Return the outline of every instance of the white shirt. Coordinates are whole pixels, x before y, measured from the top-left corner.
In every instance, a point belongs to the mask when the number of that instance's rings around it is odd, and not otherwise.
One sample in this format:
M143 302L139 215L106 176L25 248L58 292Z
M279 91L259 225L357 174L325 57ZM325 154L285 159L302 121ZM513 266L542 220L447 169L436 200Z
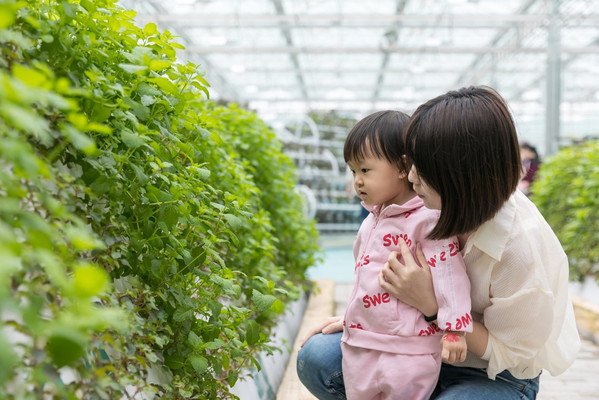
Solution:
M568 276L569 270L567 258L557 238L534 204L521 191L516 191L493 218L482 225L469 237L462 252L471 284L472 316L475 321L482 322L489 331L489 338L486 351L482 358L478 358L469 353L465 362L459 365L486 368L489 378L494 379L496 375L506 369L517 378L528 379L535 377L544 369L554 375L561 374L572 364L580 348L580 339L577 331L573 308L568 291Z

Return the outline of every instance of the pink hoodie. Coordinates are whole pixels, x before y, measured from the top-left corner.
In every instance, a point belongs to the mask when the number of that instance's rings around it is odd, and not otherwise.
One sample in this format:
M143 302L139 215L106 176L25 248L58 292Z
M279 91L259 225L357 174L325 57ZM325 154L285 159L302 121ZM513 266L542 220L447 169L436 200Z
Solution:
M345 313L343 342L353 346L382 351L404 354L428 354L440 351L440 329L471 332L472 326L470 295L470 285L459 249L457 238L453 238L433 241L425 238L434 226L439 216L439 211L427 209L419 197L415 197L402 205L389 205L381 213L378 206L365 206L371 213L362 223L354 243L355 271L354 288ZM400 240L405 240L414 255L416 243L420 243L431 270L436 297L439 306L437 324L425 322L423 315L416 309L401 302L381 288L378 282L378 275L392 250L400 253Z

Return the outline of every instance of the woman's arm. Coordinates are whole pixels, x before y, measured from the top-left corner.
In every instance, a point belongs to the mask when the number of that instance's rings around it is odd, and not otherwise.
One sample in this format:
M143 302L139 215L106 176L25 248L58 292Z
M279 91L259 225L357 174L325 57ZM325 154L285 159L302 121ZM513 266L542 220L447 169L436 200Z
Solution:
M488 332L485 326L481 322L473 321L473 332L466 334L466 339L468 350L476 356L480 358L485 354L487 348L488 342Z

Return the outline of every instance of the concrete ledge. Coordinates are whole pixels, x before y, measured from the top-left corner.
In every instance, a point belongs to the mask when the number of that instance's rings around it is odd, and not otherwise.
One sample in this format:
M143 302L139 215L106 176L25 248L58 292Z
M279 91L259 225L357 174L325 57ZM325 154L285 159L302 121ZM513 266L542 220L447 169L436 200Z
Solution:
M589 340L596 344L599 344L599 305L587 301L577 296L572 296L573 303L576 321L580 336L585 339Z
M302 384L297 376L296 367L297 356L302 340L310 328L327 318L333 316L335 303L334 297L335 291L335 284L333 280L316 280L314 290L311 292L301 325L296 337L286 369L281 383L278 389L276 399L279 400L317 400Z

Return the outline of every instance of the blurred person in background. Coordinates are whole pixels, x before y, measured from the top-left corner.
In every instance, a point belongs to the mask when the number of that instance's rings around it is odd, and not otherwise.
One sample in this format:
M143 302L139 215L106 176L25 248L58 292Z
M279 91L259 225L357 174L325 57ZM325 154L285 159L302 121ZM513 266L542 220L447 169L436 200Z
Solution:
M530 186L535 179L538 170L540 165L540 160L536 148L530 144L526 142L522 142L520 145L520 151L524 174L518 185L518 189L519 189L528 196L530 195Z

